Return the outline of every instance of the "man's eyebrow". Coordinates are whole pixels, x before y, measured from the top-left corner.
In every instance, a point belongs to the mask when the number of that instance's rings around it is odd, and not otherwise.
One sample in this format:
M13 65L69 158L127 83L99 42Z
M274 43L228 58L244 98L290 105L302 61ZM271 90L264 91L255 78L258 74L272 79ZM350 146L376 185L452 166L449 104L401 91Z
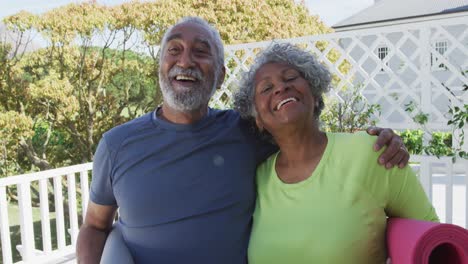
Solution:
M170 35L166 41L166 43L172 40L176 39L180 39L182 38L182 34L178 33L172 35Z
M200 43L205 46L209 49L211 50L211 46L209 41L203 38L197 37L195 38L195 42L196 42ZM182 35L181 33L178 33L171 35L167 38L166 43L170 42L172 40L178 39L182 39Z
M208 41L205 39L199 38L195 38L195 41L202 44L207 47L207 48L211 50L211 46L209 42L210 41Z

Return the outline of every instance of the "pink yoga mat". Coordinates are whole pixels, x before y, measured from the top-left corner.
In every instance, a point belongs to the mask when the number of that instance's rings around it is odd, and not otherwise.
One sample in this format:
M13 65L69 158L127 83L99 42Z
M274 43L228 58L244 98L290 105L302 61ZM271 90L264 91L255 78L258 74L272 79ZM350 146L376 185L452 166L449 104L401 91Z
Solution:
M394 218L388 219L387 232L387 246L389 255L392 264L468 264L468 230L455 225L429 222L410 219Z

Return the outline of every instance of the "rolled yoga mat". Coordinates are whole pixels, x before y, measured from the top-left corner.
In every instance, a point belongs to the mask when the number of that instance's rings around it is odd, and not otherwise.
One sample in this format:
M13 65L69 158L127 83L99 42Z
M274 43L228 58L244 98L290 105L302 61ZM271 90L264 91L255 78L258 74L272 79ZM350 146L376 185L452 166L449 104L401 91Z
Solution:
M392 264L468 264L468 230L455 225L430 222L410 219L394 218L389 218L387 226L387 247L389 256Z

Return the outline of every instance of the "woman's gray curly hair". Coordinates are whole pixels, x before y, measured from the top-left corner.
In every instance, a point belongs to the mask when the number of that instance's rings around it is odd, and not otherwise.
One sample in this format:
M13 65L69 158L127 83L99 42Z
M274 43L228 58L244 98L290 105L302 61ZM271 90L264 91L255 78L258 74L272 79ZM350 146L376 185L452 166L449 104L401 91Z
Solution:
M248 72L245 72L242 76L238 91L234 95L234 109L238 111L243 118L250 119L255 119L257 115L254 103L255 87L255 76L258 70L264 65L268 63L286 63L298 70L302 77L308 82L310 90L313 96L318 99L318 104L315 110L315 118L318 119L324 107L323 94L329 90L331 79L331 75L327 68L320 63L313 55L302 49L290 43L280 43L274 42L256 57L253 64Z

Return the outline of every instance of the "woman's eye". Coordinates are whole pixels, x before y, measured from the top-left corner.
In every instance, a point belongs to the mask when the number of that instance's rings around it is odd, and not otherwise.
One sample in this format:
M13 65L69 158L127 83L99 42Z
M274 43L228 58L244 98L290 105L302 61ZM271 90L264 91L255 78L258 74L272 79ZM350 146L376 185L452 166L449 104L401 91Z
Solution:
M267 85L263 87L261 91L263 92L267 92L272 89L272 86L271 85Z
M292 75L287 77L286 76L286 81L291 81L295 80L298 76L296 75Z

